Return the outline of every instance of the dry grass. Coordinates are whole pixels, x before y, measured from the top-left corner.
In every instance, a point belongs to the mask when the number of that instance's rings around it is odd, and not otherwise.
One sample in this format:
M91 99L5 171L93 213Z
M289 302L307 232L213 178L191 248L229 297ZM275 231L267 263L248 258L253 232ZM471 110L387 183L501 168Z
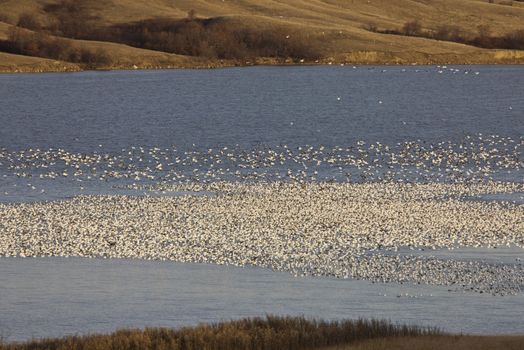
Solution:
M267 31L277 27L284 32L295 33L299 32L308 37L316 39L310 43L314 50L320 49L324 59L334 61L338 58L364 52L376 52L381 59L377 61L367 60L358 63L383 63L384 57L390 57L389 63L407 62L414 63L522 63L521 59L517 58L510 62L497 60L495 52L466 45L423 38L387 35L368 31L370 27L381 29L400 28L407 22L419 19L424 30L444 25L460 27L464 33L476 33L479 25L491 26L494 35L501 36L524 28L524 2L513 1L512 6L502 5L499 0L490 3L486 0L396 0L286 0L282 1L262 0L131 0L75 0L85 14L83 21L93 28L107 27L163 17L173 19L185 18L191 9L200 18L222 18L238 28L256 28L261 31ZM2 0L0 4L0 22L16 23L27 14L35 16L37 25L52 27L56 20L48 10L50 4L56 4L60 0ZM158 62L148 62L149 66L156 66ZM246 60L230 64L245 64ZM259 56L258 61L268 61ZM208 65L218 65L215 60ZM202 61L194 64L202 67ZM441 62L444 56L448 61ZM426 57L422 62L417 60Z
M333 322L317 321L300 318L267 316L263 318L246 319L210 325L205 325L177 330L161 329L129 330L121 330L109 335L95 335L57 339L49 339L17 344L0 344L0 350L78 350L82 349L105 350L218 350L278 350L285 349L289 350L312 349L330 346L349 344L364 340L385 337L414 337L440 333L436 330L393 325L385 321L366 320Z
M374 339L361 342L357 344L325 348L322 350L520 350L524 349L524 336L451 336L443 335L441 336L405 337L395 338L388 338Z
M92 52L103 52L110 63L96 67L104 69L108 68L113 69L145 68L149 69L164 68L204 68L231 65L235 63L230 61L214 62L205 58L195 58L163 52L132 47L122 44L107 42L80 40L74 40L65 38L60 40L65 42L68 46ZM59 57L50 57L46 55L39 57L22 56L16 52L8 53L0 52L0 72L31 72L54 71L78 71L86 68L85 65L62 61ZM8 39L9 28L13 26L0 23L0 42Z
M384 321L352 321L330 322L309 320L304 318L268 316L264 318L246 319L209 325L204 325L176 330L152 328L141 330L121 330L108 335L97 335L77 336L55 339L34 340L26 343L0 343L0 350L135 350L274 350L299 350L303 349L340 350L438 350L446 349L463 350L489 350L493 349L518 350L524 349L524 336L484 336L450 335L443 334L436 330L394 325Z
M80 66L71 63L58 61L36 57L32 57L12 54L0 52L0 72L48 72L50 71L59 72L81 71Z
M468 33L463 31L463 29L455 25L448 26L444 25L440 25L436 28L432 29L424 29L418 20L406 22L401 28L395 28L383 30L373 26L368 27L368 30L379 33L433 39L439 41L446 41L460 43L483 48L494 49L510 49L524 51L524 29L520 29L501 35L494 35L492 27L485 25L477 26L477 33Z

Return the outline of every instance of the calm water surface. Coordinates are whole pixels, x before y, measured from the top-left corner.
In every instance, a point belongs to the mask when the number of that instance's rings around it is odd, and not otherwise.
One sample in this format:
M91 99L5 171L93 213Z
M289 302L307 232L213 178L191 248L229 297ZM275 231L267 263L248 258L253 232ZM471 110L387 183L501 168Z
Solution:
M127 146L188 147L194 144L202 148L238 144L248 147L260 144L273 145L283 143L294 145L316 144L343 145L359 140L387 143L419 139L426 141L454 141L468 134L485 133L516 137L524 135L524 100L521 95L524 84L524 68L517 66L457 66L458 72L436 67L264 67L210 70L87 72L67 74L0 75L0 147L12 149L36 148L63 148L70 151L93 151L101 145L104 150L117 151Z
M475 293L451 292L445 287L436 287L390 284L374 284L364 281L341 280L326 278L302 278L283 273L261 269L163 262L69 258L0 258L0 275L2 279L0 286L0 329L9 340L22 340L28 338L94 332L108 332L117 328L128 327L163 326L172 327L269 314L285 314L332 319L370 317L390 319L396 322L435 326L455 332L490 333L523 333L522 314L524 307L524 293L514 296L496 297Z
M349 145L361 140L388 144L419 139L423 142L458 142L468 135L491 134L517 139L524 135L524 68L515 66L402 67L347 67L264 67L212 70L89 72L68 74L0 75L0 150L21 151L28 149L63 149L69 152L114 153L133 146L156 147L176 147L182 150L239 145L248 149L262 145ZM90 332L106 332L120 327L176 326L272 313L337 318L374 317L441 327L456 332L493 333L523 333L524 295L497 297L471 293L453 292L438 287L371 284L367 282L316 278L296 278L287 274L258 269L124 260L95 260L48 258L27 259L0 259L0 335L12 340ZM83 184L84 190L70 177L51 181L31 179L31 186L47 188L45 194L33 191L26 178L20 179L0 163L0 202L62 199L81 194L140 194L116 188L110 183ZM512 259L523 254L513 252L506 257L500 252L491 259ZM523 181L517 173L510 181ZM475 253L467 252L467 259L475 259ZM489 252L482 252L482 258L490 259Z
M265 67L200 70L90 72L66 74L0 75L0 152L22 152L29 149L60 150L70 153L121 155L136 147L201 151L223 147L238 147L249 150L259 147L322 145L328 147L353 145L360 140L394 146L397 142L416 141L421 145L445 142L461 143L470 135L497 135L519 141L524 135L524 102L521 91L524 84L524 69L518 66L396 67ZM14 176L13 171L23 172L26 168L10 169L0 162L0 202L19 202L63 199L82 194L144 194L115 188L127 184L124 180L88 181L79 182L74 178L40 179L35 172L31 178ZM523 169L513 174L502 174L500 179L523 182Z

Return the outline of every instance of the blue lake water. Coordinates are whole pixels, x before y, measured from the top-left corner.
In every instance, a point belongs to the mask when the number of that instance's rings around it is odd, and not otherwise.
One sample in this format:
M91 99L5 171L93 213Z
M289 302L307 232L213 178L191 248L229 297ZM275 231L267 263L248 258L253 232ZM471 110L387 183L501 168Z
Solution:
M524 101L521 90L524 85L524 70L518 66L457 66L458 72L436 67L343 67L265 67L200 70L91 72L66 74L0 75L0 146L11 149L40 148L63 148L70 151L94 151L101 145L104 151L115 151L131 146L179 147L187 148L194 144L201 148L237 144L250 147L260 144L276 145L282 143L293 145L311 144L344 145L360 140L390 144L398 141L421 139L425 141L454 141L468 134L482 133L518 137L524 134Z
M524 100L520 91L524 85L524 70L520 66L394 67L265 67L200 70L90 72L66 74L0 75L0 202L19 202L63 199L82 194L144 194L122 188L133 183L134 174L127 178L106 177L98 182L97 176L78 178L71 176L74 169L68 169L69 177L60 176L66 166L62 154L101 157L104 171L112 171L117 163L127 162L137 164L140 146L147 151L139 167L153 168L162 157L151 158L151 150L167 151L166 162L174 163L175 158L188 152L206 152L227 147L240 154L258 149L285 147L297 151L298 147L353 147L362 140L368 147L375 142L394 148L401 142L416 142L421 147L431 145L445 151L449 143L458 151L460 146L475 141L472 148L487 147L491 149L522 152L524 132ZM27 152L52 152L54 160L44 168L32 168L30 162L34 155ZM522 182L524 178L523 166L495 176L498 180ZM59 174L51 181L38 175L52 170ZM319 169L320 173L332 174L333 170ZM292 163L289 167L302 168L301 163ZM189 165L185 173L191 175L194 169ZM447 171L445 166L437 170L443 173ZM493 143L489 137L495 137L498 143Z
M179 150L168 161L189 150L203 152L210 148L234 148L238 154L255 148L354 145L360 140L394 146L399 142L416 141L420 144L464 143L471 134L478 140L493 135L512 142L508 148L522 147L524 132L524 68L517 66L387 67L338 67L263 67L208 70L89 72L66 74L0 75L0 203L64 199L81 194L144 194L142 190L122 188L135 180L115 177L99 179L82 176L72 176L68 165L46 163L44 168L36 168L25 151L39 149L51 152L57 160L62 153L113 157L119 162L138 147ZM272 313L334 318L373 317L440 327L455 332L492 333L523 333L524 295L497 297L472 293L448 292L448 288L386 284L319 278L301 278L260 269L138 261L46 258L29 259L3 258L0 262L0 335L12 340L90 332L107 332L121 327L176 326ZM71 174L50 179L38 177L54 165L60 174L65 168ZM500 175L501 179L521 183L524 178L522 169ZM149 157L139 166L153 168L160 164ZM506 258L522 257L522 253L512 251ZM508 199L503 196L491 195L486 200ZM504 253L497 252L496 259L505 260ZM515 202L522 204L521 193ZM138 158L133 152L132 163ZM111 171L105 163L103 170Z
M23 340L32 337L41 337L112 331L118 328L154 326L173 327L270 314L303 315L309 317L336 319L365 317L389 319L396 322L440 327L451 332L492 333L523 333L522 314L524 307L524 294L502 297L458 291L449 292L447 287L431 287L420 285L374 284L370 282L324 278L300 278L284 273L255 268L240 268L223 266L130 260L116 260L69 258L0 258L0 329L3 336L11 340Z

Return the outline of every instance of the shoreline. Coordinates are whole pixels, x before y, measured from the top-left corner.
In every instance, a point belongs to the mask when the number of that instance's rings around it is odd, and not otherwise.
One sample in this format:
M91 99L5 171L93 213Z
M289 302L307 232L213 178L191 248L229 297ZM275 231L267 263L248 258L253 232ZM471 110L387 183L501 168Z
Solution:
M494 50L484 51L468 54L445 53L441 54L429 54L421 52L392 52L370 51L359 51L342 54L338 54L313 61L296 62L290 59L257 57L254 61L234 60L206 60L200 57L184 57L184 61L178 62L163 63L152 61L135 64L119 63L110 66L86 67L79 64L36 57L32 56L14 55L1 52L14 60L18 59L26 61L22 64L11 61L3 62L0 54L0 74L29 73L64 73L93 71L98 72L106 71L149 70L195 70L229 68L239 68L260 66L265 67L308 67L337 65L380 66L419 66L452 65L464 66L471 65L524 65L524 51L512 50Z

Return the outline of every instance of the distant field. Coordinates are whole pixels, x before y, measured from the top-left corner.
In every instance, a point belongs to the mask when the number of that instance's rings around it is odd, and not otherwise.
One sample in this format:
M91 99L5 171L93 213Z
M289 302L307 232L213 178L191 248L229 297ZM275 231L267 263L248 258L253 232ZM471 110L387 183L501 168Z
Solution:
M27 33L15 43L0 43L0 50L76 63L82 68L126 68L209 67L254 64L295 63L357 63L368 64L403 63L524 63L524 2L495 0L397 0L286 0L277 2L266 0L132 0L2 0L0 4L0 40L6 41L13 37L13 25L27 28L31 32L41 33L40 38L30 37ZM63 50L59 52L48 49L46 40L54 40L58 37L67 37L71 42L60 43ZM513 41L491 40L488 49L472 45L487 42L473 39L488 36L494 38L511 37ZM9 70L18 63L9 56L2 55L0 61L0 70ZM403 32L406 23L417 22L419 32ZM433 33L444 33L437 37L445 40L435 40ZM103 44L99 41L111 41L116 43ZM147 53L139 49L151 49ZM451 32L460 35L446 35Z

